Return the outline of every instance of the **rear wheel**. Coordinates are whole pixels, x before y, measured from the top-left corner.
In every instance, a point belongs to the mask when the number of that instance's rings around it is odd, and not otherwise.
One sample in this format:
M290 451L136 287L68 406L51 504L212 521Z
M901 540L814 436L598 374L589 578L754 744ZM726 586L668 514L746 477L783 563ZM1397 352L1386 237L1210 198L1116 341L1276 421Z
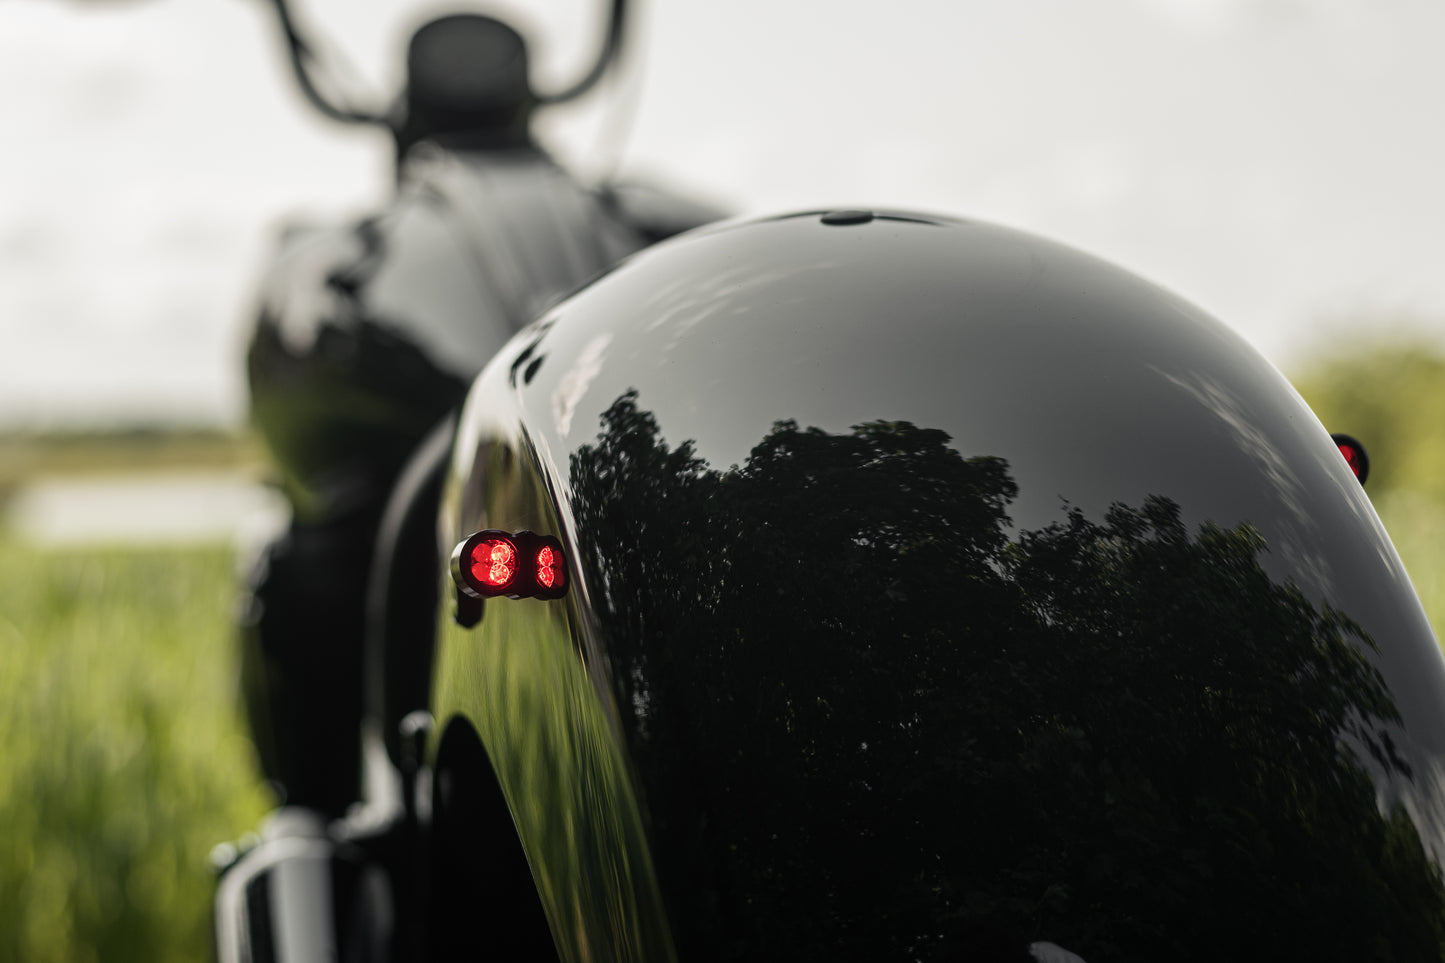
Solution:
M554 961L558 957L532 873L490 759L474 728L459 716L448 723L439 748L434 776L430 887L430 948L433 959L457 959L491 954L499 958Z

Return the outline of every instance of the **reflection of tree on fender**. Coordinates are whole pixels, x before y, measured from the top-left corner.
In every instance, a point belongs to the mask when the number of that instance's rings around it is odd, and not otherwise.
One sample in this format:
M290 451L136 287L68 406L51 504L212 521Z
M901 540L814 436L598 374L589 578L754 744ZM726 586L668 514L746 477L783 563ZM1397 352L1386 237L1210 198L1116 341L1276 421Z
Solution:
M1411 776L1382 731L1400 718L1381 676L1362 653L1375 645L1341 612L1317 608L1292 585L1274 584L1255 560L1266 544L1250 527L1185 529L1178 506L1162 496L1112 508L1099 523L1072 509L1056 524L1009 539L1006 509L1018 490L1001 458L962 458L943 432L902 422L872 422L840 436L779 421L740 467L712 470L687 441L671 449L631 392L604 413L602 435L574 455L570 472L583 569L595 589L622 717L646 800L682 958L833 958L842 945L859 958L957 959L999 933L1058 942L1090 958L1217 959L1232 957L1438 959L1445 944L1445 888L1404 813L1381 816L1368 768Z

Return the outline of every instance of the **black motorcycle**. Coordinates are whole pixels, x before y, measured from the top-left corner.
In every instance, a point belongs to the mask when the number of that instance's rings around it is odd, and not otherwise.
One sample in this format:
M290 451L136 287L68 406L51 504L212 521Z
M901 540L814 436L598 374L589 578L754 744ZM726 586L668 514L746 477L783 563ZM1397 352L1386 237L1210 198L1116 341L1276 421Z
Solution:
M269 282L249 358L256 422L273 450L296 516L257 568L244 638L248 705L266 770L285 795L260 844L227 861L216 905L221 960L335 958L1142 960L1445 958L1445 663L1404 570L1360 485L1368 466L1357 442L1327 432L1279 373L1227 328L1171 294L1080 252L1011 230L927 213L823 210L704 227L656 244L690 217L642 218L617 195L583 191L525 138L532 94L519 39L499 22L466 16L424 26L412 43L405 108L395 114L401 188L389 211L349 230L291 236ZM305 87L307 49L278 4Z

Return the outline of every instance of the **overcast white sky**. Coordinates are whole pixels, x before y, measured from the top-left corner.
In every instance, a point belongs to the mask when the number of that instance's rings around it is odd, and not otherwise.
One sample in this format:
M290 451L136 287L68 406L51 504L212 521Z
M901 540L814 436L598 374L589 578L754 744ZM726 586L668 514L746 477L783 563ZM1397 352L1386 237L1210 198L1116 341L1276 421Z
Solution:
M849 0L638 0L639 29L628 79L587 109L549 120L548 141L590 177L616 170L659 176L749 214L823 205L914 207L1001 221L1084 247L1165 285L1223 318L1284 367L1339 340L1347 321L1382 325L1406 317L1445 336L1445 126L1438 115L1445 87L1445 5L1436 0L912 0L865 4ZM0 0L0 424L146 419L237 421L243 408L239 349L269 229L286 214L350 215L383 202L389 170L386 142L315 119L293 92L265 5L257 0ZM393 0L295 0L318 30L331 36L377 93L393 89L406 29L440 6ZM556 77L581 60L603 0L536 0L508 5L531 22L543 73ZM621 152L609 132L632 107Z

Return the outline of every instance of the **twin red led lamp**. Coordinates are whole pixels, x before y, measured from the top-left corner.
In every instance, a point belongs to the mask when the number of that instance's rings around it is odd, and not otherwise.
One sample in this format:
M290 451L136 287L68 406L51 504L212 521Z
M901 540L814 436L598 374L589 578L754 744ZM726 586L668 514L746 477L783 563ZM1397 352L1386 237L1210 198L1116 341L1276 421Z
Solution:
M568 586L565 556L559 539L526 531L511 533L496 530L485 530L473 534L456 546L451 557L451 574L460 591L473 598L496 597L554 599L564 595Z

